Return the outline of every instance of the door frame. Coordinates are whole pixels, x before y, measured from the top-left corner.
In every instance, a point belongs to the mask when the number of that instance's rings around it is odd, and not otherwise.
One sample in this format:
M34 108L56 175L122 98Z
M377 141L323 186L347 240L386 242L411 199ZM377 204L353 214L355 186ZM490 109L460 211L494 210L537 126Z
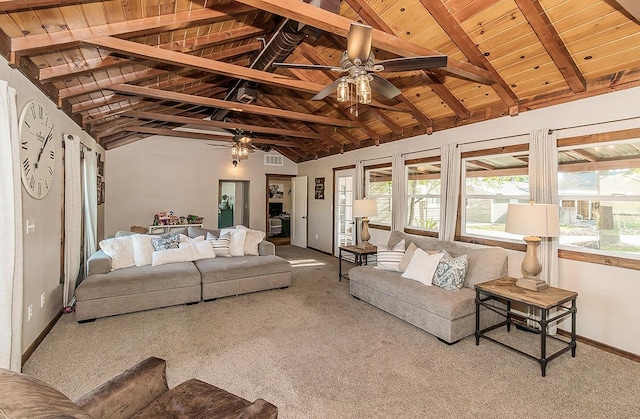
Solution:
M287 174L283 174L265 173L265 202L264 206L265 228L266 238L268 241L268 235L269 231L268 230L270 225L269 216L269 186L271 178L287 178L291 181L292 178L297 177L297 175ZM290 236L289 241L290 243Z

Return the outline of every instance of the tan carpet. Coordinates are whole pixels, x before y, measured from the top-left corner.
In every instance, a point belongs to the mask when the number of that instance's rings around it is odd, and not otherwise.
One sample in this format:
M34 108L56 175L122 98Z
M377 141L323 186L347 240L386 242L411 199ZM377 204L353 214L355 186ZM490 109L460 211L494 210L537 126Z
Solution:
M52 384L73 399L148 356L157 356L167 360L169 387L194 377L216 385L252 401L260 397L278 405L280 418L476 418L548 417L579 418L640 418L640 364L578 343L577 358L567 353L549 363L546 378L541 377L538 363L485 340L478 347L471 336L452 346L445 345L432 336L380 310L350 296L347 281L337 282L337 259L313 251L286 246L278 248L278 253L292 262L294 278L291 288L222 299L190 306L180 306L100 319L93 323L78 325L73 314L65 314L24 366L24 371ZM509 337L523 347L537 348L536 335L513 330Z

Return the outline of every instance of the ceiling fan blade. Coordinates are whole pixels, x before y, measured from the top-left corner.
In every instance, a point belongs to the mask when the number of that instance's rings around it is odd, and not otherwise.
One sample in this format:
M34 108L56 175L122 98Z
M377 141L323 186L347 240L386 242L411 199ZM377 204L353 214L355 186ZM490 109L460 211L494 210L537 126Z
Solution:
M355 59L359 59L361 63L365 63L369 57L371 50L372 27L355 22L351 23L350 30L347 37L347 54L350 61L354 62Z
M316 70L331 70L335 68L334 66L322 65L306 64L286 63L282 62L280 63L273 63L272 66L275 67L291 68L295 69Z
M401 71L424 70L446 67L448 59L447 55L439 55L435 56L405 57L386 60L375 63L384 67L384 71Z
M313 95L312 100L319 100L323 99L336 91L336 89L342 78L339 78L326 87L321 91L314 96Z
M382 77L376 74L370 74L373 78L370 83L372 89L384 96L390 99L396 97L402 92L397 88L390 82Z

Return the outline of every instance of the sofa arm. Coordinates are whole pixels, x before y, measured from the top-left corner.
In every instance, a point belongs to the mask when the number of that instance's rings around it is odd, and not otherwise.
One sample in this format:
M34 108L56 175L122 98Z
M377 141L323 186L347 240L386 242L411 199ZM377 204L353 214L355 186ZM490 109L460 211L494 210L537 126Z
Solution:
M86 412L94 418L130 418L168 390L166 375L166 361L155 357L150 357L127 370L78 399L74 402Z
M112 263L111 258L101 250L99 250L91 256L87 261L87 277L97 274L103 274L111 272Z
M275 245L269 241L263 240L264 241L260 242L258 248L259 252L258 252L260 256L273 255L275 255Z
M262 399L257 399L256 401L245 408L238 417L238 419L276 419L278 415L278 410L276 406Z

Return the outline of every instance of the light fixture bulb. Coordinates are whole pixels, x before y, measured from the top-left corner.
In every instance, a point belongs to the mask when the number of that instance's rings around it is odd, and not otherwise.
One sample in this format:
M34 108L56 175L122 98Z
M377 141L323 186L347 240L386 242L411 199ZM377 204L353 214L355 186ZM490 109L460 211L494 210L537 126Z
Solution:
M349 101L350 97L349 92L349 85L346 79L342 79L339 84L338 84L336 93L337 95L337 101L343 103L341 102L345 102Z
M361 104L367 104L371 103L371 91L369 83L368 74L362 74L357 77L356 82L356 91L358 98L358 102Z

